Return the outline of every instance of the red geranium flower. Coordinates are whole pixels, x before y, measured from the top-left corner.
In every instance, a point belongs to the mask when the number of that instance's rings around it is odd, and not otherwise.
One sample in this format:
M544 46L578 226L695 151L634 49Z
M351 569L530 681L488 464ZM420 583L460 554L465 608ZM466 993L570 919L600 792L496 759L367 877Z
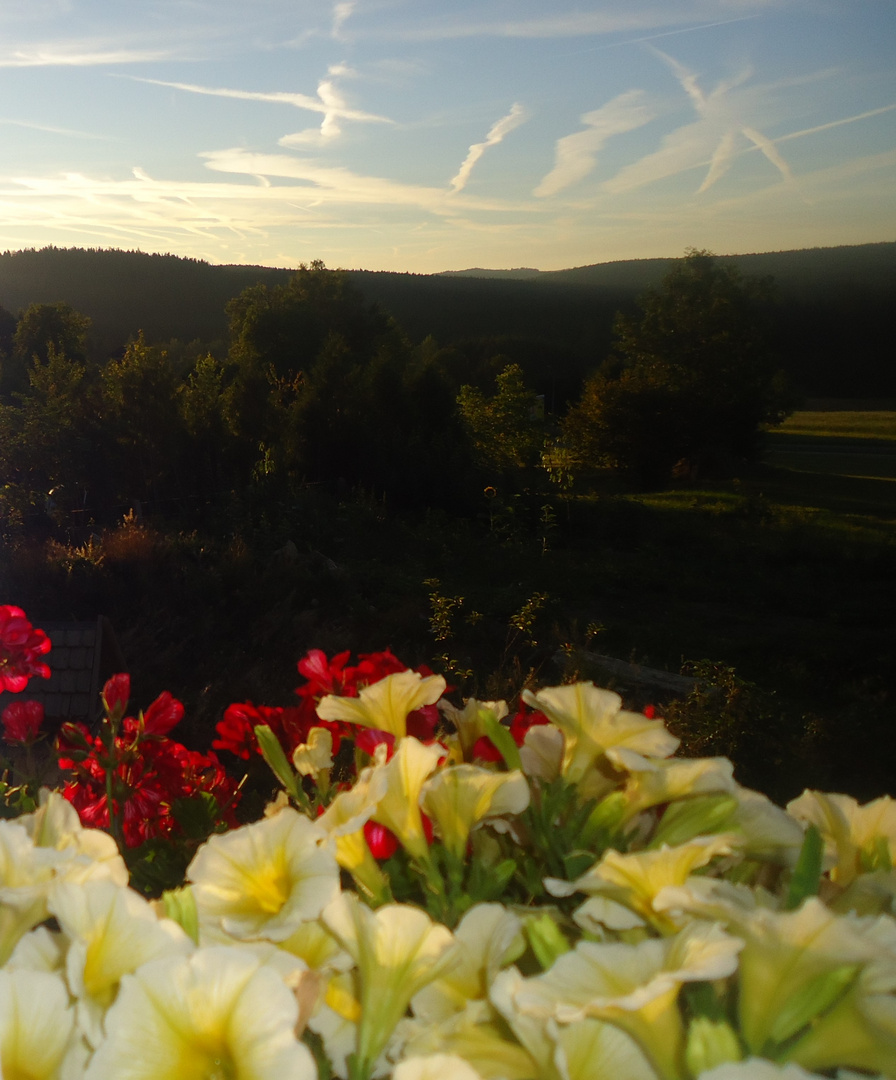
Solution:
M2 722L4 738L7 742L19 743L27 746L35 741L44 718L44 708L42 704L36 701L17 701L7 705L2 714Z
M181 702L176 699L167 691L163 691L144 713L143 720L143 729L146 734L160 736L167 735L177 724L183 716L184 708Z
M47 678L51 675L49 667L38 659L51 650L51 641L43 631L32 627L23 610L11 605L0 605L0 692L7 690L14 693L21 692L32 676Z
M106 681L101 694L103 705L107 714L120 720L125 713L130 696L130 675L126 673L120 673L112 676Z

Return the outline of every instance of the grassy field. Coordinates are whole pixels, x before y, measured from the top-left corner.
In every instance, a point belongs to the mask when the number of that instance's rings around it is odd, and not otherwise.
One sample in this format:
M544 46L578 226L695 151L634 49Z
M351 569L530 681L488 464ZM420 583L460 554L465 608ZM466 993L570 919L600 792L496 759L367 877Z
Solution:
M838 410L796 412L781 426L767 433L767 462L780 469L827 478L828 483L805 476L807 493L821 493L823 500L833 498L839 511L848 512L851 503L855 512L874 512L874 505L886 516L896 513L896 411L875 410L871 411ZM847 486L837 482L843 479L851 480ZM821 491L826 485L828 489L827 496Z
M855 439L871 439L887 441L896 443L896 411L870 410L797 411L775 431L784 435L833 437Z

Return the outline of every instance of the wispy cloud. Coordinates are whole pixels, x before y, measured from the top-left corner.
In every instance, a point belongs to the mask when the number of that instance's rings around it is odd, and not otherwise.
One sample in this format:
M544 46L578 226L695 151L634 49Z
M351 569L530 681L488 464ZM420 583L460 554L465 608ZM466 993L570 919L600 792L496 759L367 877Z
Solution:
M0 125L12 126L75 138L104 141L108 141L109 136L102 135L75 129L64 128L55 126L20 120L0 118Z
M708 167L697 190L700 195L709 190L728 172L740 151L738 144L741 136L761 152L787 182L794 181L791 169L773 143L748 117L758 111L759 94L742 91L753 75L751 68L744 68L729 79L720 81L708 94L702 89L697 73L656 47L647 47L670 67L697 114L697 120L679 127L666 136L658 150L623 168L605 187L610 192L628 191L692 169Z
M653 119L655 113L646 105L644 93L638 89L621 94L600 108L581 115L581 122L586 125L584 130L560 138L556 143L554 167L535 189L534 195L538 197L551 196L585 178L595 167L598 153L612 136L637 129Z
M342 29L347 20L350 18L357 5L356 0L343 0L334 4L331 36L338 41L342 36Z
M38 45L17 49L7 53L0 52L0 67L11 68L44 67L85 67L153 62L169 58L171 52L161 49L133 49L114 47L105 48L72 42L64 44Z
M774 142L779 143L826 131L839 126L871 118L896 109L896 103L892 103L848 117L839 119L777 137Z
M489 148L498 145L504 138L508 134L528 119L528 114L523 105L517 102L513 104L509 112L503 117L493 124L483 142L475 143L470 146L466 157L450 183L452 191L459 192L465 187L475 165Z
M415 207L438 214L454 215L461 210L520 211L534 209L530 203L472 196L451 191L445 188L406 183L383 177L359 174L341 166L329 166L308 158L286 155L253 153L239 148L201 153L208 168L216 171L258 177L271 177L303 181L307 186L301 189L306 202L313 204L330 203Z
M247 91L229 88L216 88L187 83L167 81L131 76L136 81L167 87L197 94L227 98L290 105L297 108L319 113L334 120L338 118L362 122L393 123L389 118L369 113L346 106L334 88L331 80L324 80L319 84L317 97L299 93L274 91L270 92Z
M777 5L775 0L742 0L728 6L733 15L727 20L718 20L719 6L714 0L696 0L678 4L630 1L624 5L601 5L600 10L563 12L527 18L476 21L470 18L448 17L419 26L404 26L397 35L406 40L444 40L477 37L531 38L535 39L568 38L619 33L663 31L678 27L688 28L686 24L719 25L723 22L738 21L762 13Z
M310 128L284 136L278 140L279 145L286 147L321 145L335 140L343 132L339 121L344 118L357 119L335 82L338 77L354 76L355 72L343 64L331 65L328 71L328 77L320 81L317 88L318 99L324 107L322 120L318 128ZM381 122L389 122L384 118L372 118Z

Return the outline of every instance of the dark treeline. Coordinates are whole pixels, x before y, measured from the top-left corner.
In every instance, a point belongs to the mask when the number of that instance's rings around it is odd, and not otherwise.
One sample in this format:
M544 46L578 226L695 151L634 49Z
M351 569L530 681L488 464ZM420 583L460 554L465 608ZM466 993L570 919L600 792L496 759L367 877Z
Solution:
M503 352L514 351L528 378L558 408L577 395L585 377L601 363L610 346L615 312L634 310L638 295L658 284L676 260L646 259L601 264L519 278L516 271L476 278L475 273L422 275L353 271L345 272L364 297L392 315L414 344L432 336L441 346L465 345L478 339L501 339ZM221 359L227 349L226 303L252 284L274 286L287 282L290 271L258 267L214 266L199 261L133 252L49 248L0 254L0 306L15 314L32 304L64 301L93 320L89 346L98 358L107 358L142 330L150 343L197 342ZM896 291L896 242L720 258L720 265L735 263L746 276L774 277L777 290L777 345L781 366L791 374L797 391L804 396L896 397L896 371L888 325Z

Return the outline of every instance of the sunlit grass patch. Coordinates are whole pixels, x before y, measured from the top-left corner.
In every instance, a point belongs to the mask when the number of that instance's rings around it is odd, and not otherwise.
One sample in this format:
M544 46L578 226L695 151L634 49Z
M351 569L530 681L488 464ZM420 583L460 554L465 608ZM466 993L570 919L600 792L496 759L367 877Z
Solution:
M777 433L786 435L823 436L842 438L881 439L896 442L896 411L797 411L775 429Z

